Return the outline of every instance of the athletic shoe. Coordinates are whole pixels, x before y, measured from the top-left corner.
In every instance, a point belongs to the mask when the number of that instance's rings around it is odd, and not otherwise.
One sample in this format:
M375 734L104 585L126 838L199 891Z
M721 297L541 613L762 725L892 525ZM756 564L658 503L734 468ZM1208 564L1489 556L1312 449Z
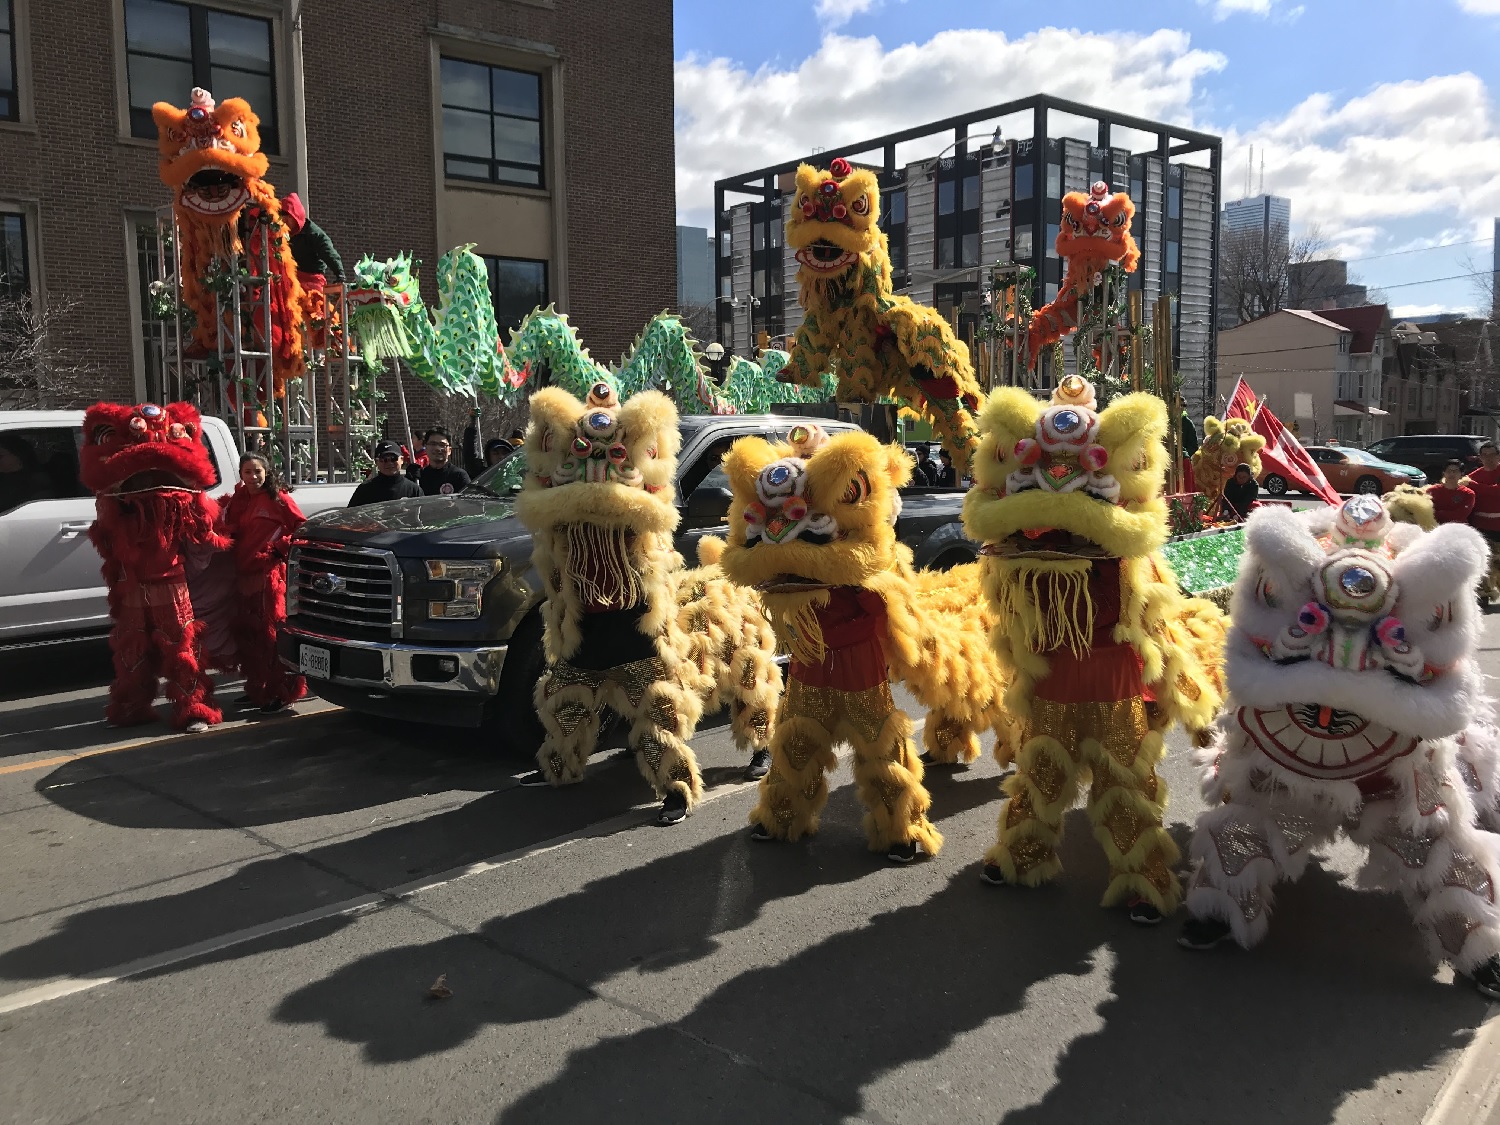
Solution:
M664 826L675 825L684 819L687 814L688 804L686 796L679 790L674 789L666 795L662 803L657 819L658 824Z
M986 883L997 886L1005 886L1009 885L1004 876L1002 868L995 864L987 863L982 866L981 879Z
M750 840L757 842L769 842L775 839L769 830L763 824L757 823L753 826L749 836Z
M275 701L262 705L259 709L260 713L269 715L278 713L286 709L290 705L285 701Z
M1202 918L1190 917L1184 924L1178 936L1178 944L1184 948L1194 950L1208 950L1232 938L1231 926L1216 918L1206 917Z
M759 749L754 752L744 774L745 781L755 781L761 779L769 773L771 757L769 749Z
M1141 898L1134 898L1128 905L1128 919L1135 924L1145 926L1155 926L1164 920L1164 916L1158 908L1148 900Z
M1493 1000L1500 1000L1500 955L1492 957L1474 969L1471 976L1477 990L1483 995Z
M521 787L549 787L551 784L544 773L538 769L517 777L517 785Z
M912 863L922 854L920 845L917 841L913 840L909 842L891 845L887 850L886 857L890 862L903 865Z
M210 724L203 720L197 720L187 725L184 729L188 733L201 733L209 729Z

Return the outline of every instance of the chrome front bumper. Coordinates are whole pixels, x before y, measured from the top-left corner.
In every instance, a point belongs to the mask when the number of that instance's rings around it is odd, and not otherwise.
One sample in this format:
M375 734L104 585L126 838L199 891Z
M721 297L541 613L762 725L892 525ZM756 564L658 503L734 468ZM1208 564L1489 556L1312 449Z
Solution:
M311 683L327 682L346 686L401 691L443 692L470 695L493 695L497 692L507 651L506 645L470 649L439 648L388 642L358 640L321 634L303 629L283 626L282 635L295 655L297 644L306 643L333 650L352 650L379 656L381 675L374 677L374 659L366 658L371 675L350 676L339 669L328 681L312 679ZM447 679L418 678L414 673L413 662L424 657L457 661L457 671ZM297 659L282 654L282 663L294 672L298 669Z

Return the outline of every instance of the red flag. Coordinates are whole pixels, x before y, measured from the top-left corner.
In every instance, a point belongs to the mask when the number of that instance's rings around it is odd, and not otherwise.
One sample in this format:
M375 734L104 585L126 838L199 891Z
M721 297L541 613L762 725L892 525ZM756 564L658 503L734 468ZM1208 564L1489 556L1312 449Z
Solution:
M1265 468L1285 478L1289 488L1314 494L1335 506L1342 503L1342 499L1294 435L1290 433L1264 403L1258 400L1242 376L1237 382L1225 414L1226 419L1233 417L1244 418L1250 422L1252 431L1264 437L1267 443L1259 455Z

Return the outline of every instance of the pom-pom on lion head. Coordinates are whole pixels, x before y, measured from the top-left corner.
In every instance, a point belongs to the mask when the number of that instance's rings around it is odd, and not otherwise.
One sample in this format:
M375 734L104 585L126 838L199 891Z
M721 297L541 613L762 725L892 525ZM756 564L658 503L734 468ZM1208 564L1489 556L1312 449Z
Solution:
M1344 503L1332 523L1276 508L1253 512L1244 530L1246 546L1232 604L1227 666L1229 690L1241 707L1240 723L1280 764L1308 776L1333 779L1361 776L1415 747L1416 740L1455 734L1471 723L1482 681L1472 660L1481 623L1473 591L1486 566L1487 548L1480 534L1463 525L1443 525L1428 534L1392 521L1377 498L1357 495Z
M732 488L729 541L722 562L732 580L774 594L840 586L859 586L897 564L897 545L894 523L901 506L899 488L911 479L911 459L898 447L886 447L868 433L850 432L829 436L814 424L800 424L791 430L788 443L774 445L754 436L737 440L723 460Z
M1126 272L1134 272L1141 256L1130 229L1136 206L1124 192L1112 192L1104 181L1093 183L1089 192L1069 192L1062 198L1062 221L1054 244L1058 255L1080 264L1092 263L1095 270L1110 262L1118 262Z
M680 441L677 410L665 395L653 390L641 392L620 403L613 385L600 380L583 403L558 387L547 387L532 396L525 448L528 469L517 502L517 516L531 529L568 524L590 524L639 532L672 532L678 523L673 484Z
M182 207L208 217L226 216L238 211L252 198L246 181L264 179L269 166L267 157L260 150L259 120L245 99L230 98L217 105L209 91L194 87L188 109L180 109L166 102L157 102L151 112L158 131L159 171L163 183L179 191Z
M86 411L83 426L84 443L80 453L80 479L96 495L126 498L148 494L205 492L214 486L219 476L201 437L202 425L199 413L190 403L178 402L161 406L151 403L134 406L98 402Z
M798 259L803 284L823 282L841 278L855 269L885 255L885 237L879 229L879 188L875 173L864 169L855 170L842 158L833 160L826 173L804 163L796 173L796 192L788 214L786 240Z
M1121 396L1103 411L1096 411L1093 386L1076 374L1063 378L1049 404L1044 405L1020 388L999 388L980 414L981 443L974 462L975 484L964 501L964 525L969 535L983 543L986 556L1063 560L1139 557L1161 548L1168 534L1165 503L1160 495L1167 461L1162 440L1167 428L1166 408L1158 397L1142 393Z

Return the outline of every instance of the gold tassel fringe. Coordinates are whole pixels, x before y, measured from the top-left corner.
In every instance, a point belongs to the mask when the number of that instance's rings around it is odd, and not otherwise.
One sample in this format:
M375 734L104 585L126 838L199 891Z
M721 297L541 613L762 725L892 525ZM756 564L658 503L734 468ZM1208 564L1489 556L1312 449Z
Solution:
M767 595L764 599L778 643L800 663L808 665L822 665L827 653L822 632L815 611L829 603L831 592L827 588L804 593Z
M641 576L632 561L625 529L588 524L567 524L566 531L570 574L576 586L580 602L584 605L612 605L618 596L626 606L638 605L645 600L645 591ZM595 561L606 576L604 583L592 577L589 572L597 569L584 565L586 557Z
M1079 657L1086 655L1092 643L1094 610L1088 584L1091 565L1088 559L1019 561L1006 563L995 586L997 617L1014 622L1013 630L1018 629L1027 649L1033 652L1049 652L1066 647Z

